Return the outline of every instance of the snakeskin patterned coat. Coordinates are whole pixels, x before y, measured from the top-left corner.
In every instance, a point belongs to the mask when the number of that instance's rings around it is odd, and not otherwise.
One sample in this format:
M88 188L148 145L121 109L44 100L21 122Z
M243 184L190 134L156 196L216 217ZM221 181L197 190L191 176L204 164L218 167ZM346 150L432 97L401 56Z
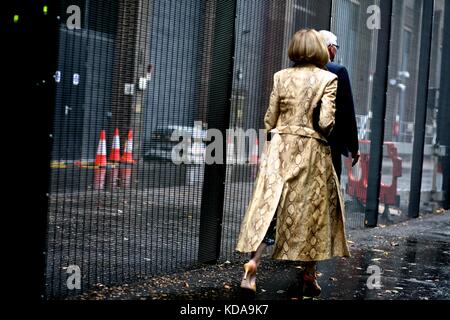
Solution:
M262 242L272 220L276 216L276 239L272 257L276 259L306 261L321 261L337 256L349 256L344 226L344 206L337 176L333 167L330 148L327 142L327 137L334 126L335 100L337 85L337 78L334 74L311 65L306 65L282 70L274 75L274 84L268 109L264 119L265 129L272 132L272 139L265 146L253 192L253 197L248 207L242 223L236 250L240 252L254 252Z

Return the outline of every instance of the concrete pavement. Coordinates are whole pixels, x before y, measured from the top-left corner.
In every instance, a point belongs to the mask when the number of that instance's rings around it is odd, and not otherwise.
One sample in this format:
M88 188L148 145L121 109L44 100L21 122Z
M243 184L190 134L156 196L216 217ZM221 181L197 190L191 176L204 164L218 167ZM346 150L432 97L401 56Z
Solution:
M319 283L322 287L321 300L450 300L450 212L440 214L430 215L391 226L360 230L350 230L348 237L352 257L345 259L336 259L319 264ZM238 254L231 264L228 260L213 266L201 266L189 271L159 277L147 278L137 283L113 287L99 286L94 290L72 299L89 300L185 300L189 301L226 300L244 301L249 300L293 300L306 299L299 294L298 282L299 264L294 262L275 261L269 258L267 253L258 272L257 293L253 294L243 291L239 287L242 272L241 265L247 258ZM368 284L377 284L373 277L375 271L380 269L379 287L369 288Z

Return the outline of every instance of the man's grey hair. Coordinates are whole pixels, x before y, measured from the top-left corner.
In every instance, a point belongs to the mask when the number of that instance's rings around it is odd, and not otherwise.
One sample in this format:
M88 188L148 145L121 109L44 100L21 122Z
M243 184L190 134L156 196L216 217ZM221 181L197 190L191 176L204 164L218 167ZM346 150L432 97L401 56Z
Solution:
M320 33L323 37L326 45L328 48L328 46L333 45L337 46L337 36L331 32L326 30L321 30Z

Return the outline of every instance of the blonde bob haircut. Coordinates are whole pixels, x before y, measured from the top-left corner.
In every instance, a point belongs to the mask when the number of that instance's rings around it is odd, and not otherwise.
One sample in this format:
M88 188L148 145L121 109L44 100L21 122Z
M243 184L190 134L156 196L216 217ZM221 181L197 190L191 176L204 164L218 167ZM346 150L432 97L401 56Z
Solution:
M323 36L317 31L313 29L302 29L295 33L290 43L288 51L289 58L297 65L306 64L310 63L315 65L320 68L324 68L329 61L329 55L328 50L325 44Z

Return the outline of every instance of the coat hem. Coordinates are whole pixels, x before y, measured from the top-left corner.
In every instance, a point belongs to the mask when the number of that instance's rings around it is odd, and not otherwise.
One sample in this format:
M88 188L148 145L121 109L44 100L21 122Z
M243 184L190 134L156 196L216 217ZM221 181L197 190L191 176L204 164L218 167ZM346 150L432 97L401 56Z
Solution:
M310 262L318 262L330 260L334 258L349 258L352 256L349 254L335 254L337 255L327 256L320 256L316 258L312 259L293 259L278 257L271 256L271 258L275 260L286 261L291 261Z

